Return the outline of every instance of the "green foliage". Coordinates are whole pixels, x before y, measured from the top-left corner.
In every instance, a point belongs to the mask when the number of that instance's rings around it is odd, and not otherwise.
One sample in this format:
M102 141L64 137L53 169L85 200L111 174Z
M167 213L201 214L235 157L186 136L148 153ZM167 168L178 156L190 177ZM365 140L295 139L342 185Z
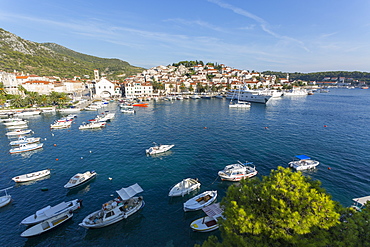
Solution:
M28 52L27 54L13 49L12 45L6 42L4 38L8 37L12 34L0 28L0 52L1 56L0 63L0 69L6 71L22 71L26 73L35 74L42 76L46 76L53 75L65 78L73 78L74 76L78 76L82 77L86 75L93 77L93 70L98 69L101 73L105 73L109 79L117 79L117 76L122 74L129 76L141 72L144 68L135 67L124 61L117 59L108 59L91 56L76 52L59 45L51 43L45 43L41 44L24 40L19 37L17 39L21 46L25 48Z
M350 82L352 81L348 81L349 78L353 78L351 79L356 80L367 82L365 83L370 83L370 73L368 72L352 71L330 71L324 72L302 73L298 72L292 73L280 72L268 71L264 71L263 74L268 75L275 75L279 78L285 78L288 73L291 80L315 81L322 81L326 77L343 77L348 78L346 82Z
M239 185L233 185L229 187L226 197L221 201L225 208L224 214L227 219L221 222L221 230L223 241L220 246L306 246L310 246L311 242L307 240L307 236L313 232L317 233L315 236L322 236L319 233L324 233L323 240L328 240L324 231L339 224L339 215L336 211L337 205L325 191L320 186L320 182L316 181L304 176L299 172L293 172L288 168L279 167L278 170L273 170L269 176L263 177L262 181L258 179L242 180ZM219 246L215 245L215 239L211 239L204 243L204 246ZM316 237L311 239L319 241ZM321 246L317 244L313 246Z

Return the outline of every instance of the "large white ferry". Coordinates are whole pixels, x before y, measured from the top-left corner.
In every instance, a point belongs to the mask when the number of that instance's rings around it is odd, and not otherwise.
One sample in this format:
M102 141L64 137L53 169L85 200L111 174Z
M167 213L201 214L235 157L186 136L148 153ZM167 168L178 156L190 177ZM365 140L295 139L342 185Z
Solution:
M233 89L228 91L226 97L226 99L238 99L238 96L240 101L244 101L258 103L266 104L268 101L272 96L264 93L261 91L250 90L245 88L237 89ZM238 95L239 93L239 97Z

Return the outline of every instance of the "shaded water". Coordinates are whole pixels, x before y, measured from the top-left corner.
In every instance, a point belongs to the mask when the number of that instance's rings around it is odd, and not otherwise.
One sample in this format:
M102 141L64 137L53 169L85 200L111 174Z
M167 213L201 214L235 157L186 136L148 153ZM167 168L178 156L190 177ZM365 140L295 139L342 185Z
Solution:
M368 181L370 156L368 151L370 133L369 126L370 90L344 90L336 89L327 94L317 94L310 96L273 99L266 105L255 104L249 109L229 109L227 100L213 99L188 100L169 102L152 102L149 108L137 108L136 114L120 114L117 104L111 104L103 110L116 111L116 118L101 130L77 130L81 123L96 116L97 112L80 112L69 130L50 130L49 125L61 115L46 115L29 118L29 126L35 132L34 137L43 137L44 149L26 154L9 155L9 140L5 135L6 129L0 125L0 189L15 185L10 179L17 175L49 168L53 168L51 177L25 185L16 185L9 192L13 198L12 204L0 209L1 238L0 246L58 246L62 245L79 246L93 245L98 246L192 246L205 240L210 235L218 232L204 233L191 232L189 226L192 221L204 215L203 211L183 213L182 204L194 194L180 198L169 198L167 194L171 186L187 177L198 178L202 184L200 191L218 189L220 201L231 182L221 182L217 177L217 171L238 160L254 162L260 176L267 175L279 165L286 167L294 155L305 154L321 162L316 170L303 173L322 181L322 186L338 201L345 205L351 205L351 198L368 195L370 186ZM116 190L137 183L141 185L146 206L140 211L126 220L101 229L87 230L78 225L86 215L99 209L101 205L116 195ZM76 198L83 199L83 207L74 213L72 220L49 232L34 238L24 239L19 236L26 228L19 224L22 219L47 205L53 205ZM98 175L92 182L76 190L68 191L62 187L75 173L96 170ZM151 146L152 142L175 145L171 152L154 157L145 156L145 149ZM40 191L46 186L49 191Z

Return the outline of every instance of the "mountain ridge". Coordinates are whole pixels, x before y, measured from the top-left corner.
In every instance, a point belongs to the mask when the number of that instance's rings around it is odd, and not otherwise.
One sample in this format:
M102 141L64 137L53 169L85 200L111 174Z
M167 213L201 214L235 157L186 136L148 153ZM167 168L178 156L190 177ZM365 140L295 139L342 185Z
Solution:
M56 43L39 43L23 39L16 35L0 28L0 69L8 72L13 71L18 71L31 74L36 74L42 76L49 76L53 75L65 78L72 78L75 76L86 76L93 77L93 70L97 69L110 79L121 79L137 73L142 72L144 68L133 66L127 62L114 58L102 58L77 52Z

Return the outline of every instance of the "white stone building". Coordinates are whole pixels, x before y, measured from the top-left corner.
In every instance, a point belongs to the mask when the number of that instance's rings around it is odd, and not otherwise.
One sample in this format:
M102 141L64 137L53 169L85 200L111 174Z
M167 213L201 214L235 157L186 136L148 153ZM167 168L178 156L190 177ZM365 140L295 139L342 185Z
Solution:
M125 84L125 97L128 98L134 99L137 98L151 98L153 95L153 87L151 83L139 82L129 82Z
M115 95L115 84L103 77L95 84L95 97L103 98L107 98L111 97Z

